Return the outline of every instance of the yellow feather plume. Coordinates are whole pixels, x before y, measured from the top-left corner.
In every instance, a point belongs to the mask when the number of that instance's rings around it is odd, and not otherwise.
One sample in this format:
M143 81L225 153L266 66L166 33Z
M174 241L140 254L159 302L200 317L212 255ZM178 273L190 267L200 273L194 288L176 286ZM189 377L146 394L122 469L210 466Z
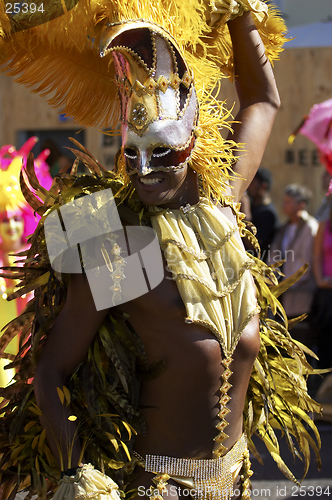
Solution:
M19 22L9 30L10 23L5 12L0 11L0 59L1 69L16 77L19 82L30 87L34 87L33 91L45 95L51 95L49 103L55 107L61 107L63 111L84 126L97 126L114 128L119 118L119 107L114 101L116 94L112 54L100 59L99 52L100 33L107 22L112 23L130 19L142 18L159 24L175 38L194 73L197 91L213 87L223 74L232 74L232 49L228 28L224 25L215 28L208 25L210 3L206 0L156 0L152 2L132 0L78 0L77 5L66 13L48 22L49 14L38 12L31 19L34 27L19 32ZM269 17L265 24L256 19L257 25L266 47L266 52L270 60L277 58L283 44L286 28L282 20L273 9L269 7ZM35 26L39 17L39 25Z

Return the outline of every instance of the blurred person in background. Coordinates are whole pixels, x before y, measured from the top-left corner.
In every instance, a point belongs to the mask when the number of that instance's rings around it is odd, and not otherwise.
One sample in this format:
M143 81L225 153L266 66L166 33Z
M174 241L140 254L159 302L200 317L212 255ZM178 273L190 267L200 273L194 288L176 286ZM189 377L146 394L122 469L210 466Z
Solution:
M247 193L250 199L251 221L257 230L256 236L260 245L261 251L261 259L266 262L268 258L268 252L279 222L277 212L275 207L271 200L270 191L272 184L272 175L270 171L260 166L253 180L247 189ZM249 242L246 246L247 250L252 250Z
M318 367L322 369L327 369L332 366L331 345L331 335L332 331L331 324L332 317L331 310L331 279L332 275L331 252L332 245L331 238L332 170L332 98L313 105L308 115L305 116L300 125L288 139L291 145L298 133L310 139L316 146L319 159L326 170L322 176L322 189L327 193L315 215L320 224L314 246L314 273L318 288L315 294L310 315L312 328L318 337L318 354L319 358ZM315 396L321 402L332 403L332 375L328 375L324 380ZM323 416L330 421L332 420L332 405L324 405Z
M326 221L330 216L330 209L332 197L332 193L328 193L329 185L332 179L332 175L328 171L324 169L321 177L322 189L324 193L323 199L314 216L319 221Z
M20 257L15 255L28 249L27 237L34 232L39 219L34 215L33 211L26 201L21 191L19 178L22 165L26 163L27 156L39 139L33 136L17 151L14 146L10 145L3 146L0 150L0 267L10 267L20 265ZM0 274L0 330L23 310L33 294L27 294L14 300L8 301L8 296L14 292L15 284L12 279L7 279ZM7 360L0 359L0 385L5 386L11 381L15 373L14 369L3 369L18 351L18 338L12 340L6 350L8 356ZM49 152L45 149L35 160L34 164L38 179L42 186L49 189L52 183L52 179L49 173L47 164L45 160Z
M282 208L287 219L278 229L272 242L269 257L269 264L273 264L282 259L286 260L282 266L282 272L286 278L291 276L307 263L309 267L303 276L288 290L282 295L281 300L289 319L310 313L313 298L316 286L313 271L313 249L314 241L318 228L318 221L308 213L306 209L313 193L304 186L297 184L291 184L285 187ZM309 321L304 320L295 326L292 332L293 337L311 347L315 344Z
M46 160L49 167L50 172L53 177L59 173L62 169L71 167L72 162L69 156L63 154L56 142L51 139L46 139L41 146L42 150L47 149L51 152Z
M329 219L320 222L314 245L314 274L318 288L315 294L312 310L312 323L316 333L318 345L319 368L330 368L332 365L332 200L331 196L332 190L330 190L329 203Z

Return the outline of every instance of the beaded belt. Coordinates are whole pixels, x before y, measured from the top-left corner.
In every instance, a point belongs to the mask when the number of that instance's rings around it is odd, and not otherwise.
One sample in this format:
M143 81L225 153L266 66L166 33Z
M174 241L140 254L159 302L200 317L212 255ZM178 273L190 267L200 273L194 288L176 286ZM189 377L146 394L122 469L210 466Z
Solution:
M168 479L172 479L189 489L191 497L195 500L229 500L233 495L233 488L234 482L242 467L245 458L249 459L249 454L247 446L246 436L243 434L230 450L222 457L215 459L186 459L155 455L146 455L145 460L137 462L141 465L145 467L145 471L155 473L157 475L152 479L158 491L154 491L150 498L158 500L162 497L162 492L165 491ZM134 451L134 456L139 456ZM242 499L246 497L242 493Z

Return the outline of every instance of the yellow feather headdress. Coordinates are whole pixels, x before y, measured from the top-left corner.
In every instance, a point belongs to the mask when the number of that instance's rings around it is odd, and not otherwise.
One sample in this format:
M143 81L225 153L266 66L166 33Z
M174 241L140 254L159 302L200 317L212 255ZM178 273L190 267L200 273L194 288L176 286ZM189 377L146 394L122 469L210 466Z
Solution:
M93 0L65 1L53 0L48 3L47 12L36 12L32 15L15 15L16 23L8 21L8 15L0 9L0 69L15 77L17 81L31 88L32 92L49 97L49 104L75 119L81 126L104 127L114 130L119 120L120 112L112 54L100 58L100 41L105 24L141 19L156 23L166 30L176 41L194 75L196 91L200 102L199 135L190 164L201 176L201 183L207 195L212 194L218 199L224 194L224 181L232 175L231 167L234 161L231 149L237 146L232 142L225 143L218 130L225 126L229 128L226 121L230 115L221 102L213 98L213 89L222 77L231 76L233 70L232 47L228 29L223 18L211 27L211 14L217 3L206 0L155 0L151 2L136 0ZM268 16L253 10L253 16L265 46L267 55L271 61L277 59L285 39L286 28L284 22L273 7L269 6ZM119 172L123 177L126 185L129 181L120 161ZM28 25L27 16L34 27L22 30ZM223 165L223 181L220 175L220 165ZM56 10L59 15L49 22ZM66 12L59 16L64 5Z
M21 31L8 30L8 14L0 11L0 30L8 35L0 38L1 68L9 74L18 77L17 81L30 87L34 86L33 92L51 96L50 105L63 107L64 111L83 126L116 126L119 114L112 56L99 58L99 46L102 29L107 22L111 23L140 18L159 24L175 38L194 74L197 89L214 86L222 74L230 74L232 70L232 49L227 27L223 24L216 27L209 26L208 0L156 0L152 2L132 0L79 0L76 6L64 14L49 22L45 22L46 13L38 12L31 16L31 22L36 23L36 16L40 16L40 25ZM256 19L268 56L272 60L277 58L284 41L283 33L287 30L283 21L270 6L268 19L263 23Z

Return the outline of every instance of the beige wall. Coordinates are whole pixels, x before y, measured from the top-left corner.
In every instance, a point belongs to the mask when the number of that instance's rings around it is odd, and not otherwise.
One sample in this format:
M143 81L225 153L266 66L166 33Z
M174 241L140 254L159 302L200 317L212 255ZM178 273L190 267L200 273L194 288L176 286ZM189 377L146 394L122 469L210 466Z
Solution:
M48 106L46 100L38 95L32 93L26 88L14 82L10 77L0 74L0 86L1 92L0 96L1 102L1 115L0 144L4 144L11 143L17 146L17 132L23 130L69 128L73 128L73 122L60 123L58 117L58 113Z
M288 183L296 181L304 184L313 191L311 210L315 212L324 194L321 188L321 175L324 170L322 166L316 166L311 156L317 152L314 144L304 136L298 135L295 140L293 146L288 146L287 141L289 134L295 130L304 115L308 113L311 107L315 104L326 100L332 97L332 89L331 66L332 52L332 48L288 49L283 52L281 62L276 64L275 73L281 96L282 106L276 120L272 138L269 143L269 147L265 154L264 161L269 161L269 167L273 169L276 182L275 187L281 188ZM295 163L291 164L285 162L285 157L287 149L295 155ZM301 166L300 153L304 154L306 164ZM273 194L277 197L277 192L274 188Z
M332 97L332 89L331 68L332 52L332 48L288 49L281 54L281 60L275 63L275 73L282 101L282 105L277 117L262 163L267 168L273 172L274 180L272 195L278 209L280 211L283 188L290 182L299 182L311 188L314 196L310 208L311 212L315 211L323 196L320 179L324 168L313 164L314 145L305 137L298 136L293 146L288 145L287 138L298 125L303 115L307 113L312 105ZM14 82L8 76L0 75L0 145L11 143L17 145L17 131L37 129L71 129L75 126L72 122L60 123L57 112L47 105L46 100ZM111 169L111 159L118 145L106 146L101 133L93 129L86 129L86 147L106 166ZM227 80L222 83L221 94L230 107L236 99L234 88ZM286 163L286 154L294 156L293 163ZM301 166L301 157L305 164Z
M18 147L18 132L26 130L58 130L75 129L80 130L81 128L71 120L64 122L60 122L58 112L49 106L46 99L29 91L27 88L13 81L13 79L0 73L0 146L7 144L12 144ZM112 141L116 144L112 146L105 145L103 134L96 129L88 128L85 131L85 147L102 162L109 165L110 159L115 153L117 149L117 141Z
M322 166L315 164L315 155L316 149L313 143L305 137L298 135L292 147L287 142L288 137L296 128L304 115L308 113L313 104L332 98L332 85L331 70L332 48L288 49L281 54L281 59L275 63L274 69L282 104L278 114L261 164L272 171L274 178L274 183L272 191L272 196L279 212L281 211L282 191L285 186L292 182L297 182L305 185L313 191L313 198L309 208L312 213L316 210L324 195L321 189L321 176L324 170ZM224 82L222 88L221 94L230 104L234 102L236 95L233 88L228 82ZM291 164L286 162L286 156L293 156L294 160Z

